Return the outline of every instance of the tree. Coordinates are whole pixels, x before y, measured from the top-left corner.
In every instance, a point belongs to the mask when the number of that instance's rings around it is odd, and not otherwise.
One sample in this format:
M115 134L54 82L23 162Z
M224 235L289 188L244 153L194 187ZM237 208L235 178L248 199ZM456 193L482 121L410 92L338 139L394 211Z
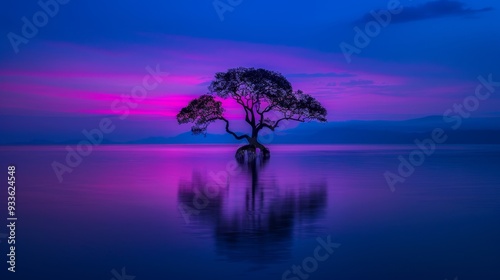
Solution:
M191 132L196 135L202 134L206 135L207 129L210 124L217 121L225 122L225 131L239 140L246 140L248 144L238 149L236 155L237 159L242 160L246 152L257 155L257 148L265 159L270 156L270 151L258 141L259 134L264 128L274 131L284 122L289 121L308 122L314 120L326 122L327 110L313 97L299 90L293 91L291 84L284 76L279 73L263 69L247 68L240 67L223 72L216 73L215 78L209 86L209 92L191 101L186 107L182 108L177 117L179 124L192 123ZM230 121L224 117L224 109L221 101L216 100L215 96L224 99L232 98L243 108L245 115L245 122L249 125L251 130L246 134L238 134L230 129Z

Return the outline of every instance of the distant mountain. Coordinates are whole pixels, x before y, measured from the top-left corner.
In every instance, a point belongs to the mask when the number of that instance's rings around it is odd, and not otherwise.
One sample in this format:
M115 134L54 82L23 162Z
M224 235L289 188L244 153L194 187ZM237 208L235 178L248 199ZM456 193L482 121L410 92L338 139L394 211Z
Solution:
M276 131L272 140L272 144L411 144L417 139L424 139L430 137L432 131L436 128L442 128L449 137L446 143L451 144L500 144L500 118L464 119L462 124L458 130L453 130L450 123L445 123L441 116L431 116L422 118L399 121L352 121L321 123L314 122L301 124L295 128L281 131ZM222 143L240 143L245 141L238 141L228 134L221 135L209 134L205 137L201 136L195 136L188 132L169 138L154 137L132 142L130 144L199 144Z
M174 137L151 137L134 141L127 142L127 144L205 144L210 143L214 144L221 143L238 143L241 142L237 140L232 136L228 134L218 135L220 134L207 134L206 136L200 135L194 135L190 132L186 132L181 134Z
M272 140L271 144L411 144L417 139L421 140L430 137L432 131L436 128L442 128L448 136L447 144L500 144L500 118L487 118L463 119L462 125L456 130L452 130L452 123L446 123L441 116L430 116L422 118L399 121L350 121L321 123L313 122L299 124L296 128L280 131L276 131ZM173 137L151 137L134 141L122 142L103 141L103 144L204 144L241 143L245 141L238 141L228 134L221 134L193 135L190 131ZM60 145L77 144L80 140L75 140L59 142L41 140L21 143L8 143L16 145Z
M61 141L52 141L41 139L34 139L36 140L25 141L27 142L17 141L19 142L0 143L0 147L2 145L23 145L27 146L28 145L76 145L76 144L85 139L76 139ZM105 139L104 138L101 144L122 144L124 143L112 141Z
M500 118L463 119L462 125L456 130L452 130L452 123L448 123L444 122L442 117L434 116L429 117L399 121L356 121L334 122L324 124L316 123L301 124L296 128L285 131L275 137L273 143L282 144L310 143L313 144L326 144L330 143L335 144L406 144L413 143L415 139L422 139L430 137L432 131L436 128L442 128L449 137L446 143L453 144L500 144Z

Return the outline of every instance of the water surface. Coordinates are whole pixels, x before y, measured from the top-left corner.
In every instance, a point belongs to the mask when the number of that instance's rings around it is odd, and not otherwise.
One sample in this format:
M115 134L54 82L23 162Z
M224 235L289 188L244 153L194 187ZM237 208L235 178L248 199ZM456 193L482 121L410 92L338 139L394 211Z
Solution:
M431 156L402 184L392 193L383 176L384 171L397 171L399 155L406 155L415 147L405 146L271 146L271 160L253 165L236 165L233 159L236 146L214 145L137 145L133 146L99 146L59 182L51 166L53 161L64 162L67 153L63 146L25 147L0 147L2 166L17 165L18 249L16 279L113 279L112 270L126 268L126 273L140 279L281 279L284 272L314 255L318 237L340 244L327 260L318 263L318 268L308 275L309 279L455 279L500 279L500 171L500 146L444 146ZM0 247L5 260L6 244L2 241ZM291 273L287 279L302 279ZM3 191L1 201L7 201ZM6 216L6 211L2 211L2 221Z

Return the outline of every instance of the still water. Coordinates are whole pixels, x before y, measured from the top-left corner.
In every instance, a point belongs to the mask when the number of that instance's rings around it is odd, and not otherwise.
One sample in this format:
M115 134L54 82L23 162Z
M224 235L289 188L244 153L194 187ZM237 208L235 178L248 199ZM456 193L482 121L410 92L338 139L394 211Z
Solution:
M232 160L236 146L218 145L157 145L99 146L59 182L51 166L54 161L65 163L66 152L63 146L25 147L0 147L0 157L6 178L8 164L16 165L17 246L15 275L6 272L7 246L4 238L0 244L2 279L114 279L118 280L189 279L294 279L328 280L335 279L500 279L500 146L443 146L392 192L383 175L386 171L397 172L399 155L407 156L414 146L271 146L271 160L254 164L238 165ZM7 221L7 185L1 193L1 221Z

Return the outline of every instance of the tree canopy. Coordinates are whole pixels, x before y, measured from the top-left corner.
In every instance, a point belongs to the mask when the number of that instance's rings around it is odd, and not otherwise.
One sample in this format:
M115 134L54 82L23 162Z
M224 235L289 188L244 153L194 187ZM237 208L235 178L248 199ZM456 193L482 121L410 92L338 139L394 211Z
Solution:
M212 123L219 120L225 122L225 130L239 140L246 139L252 145L258 144L258 134L264 127L273 131L285 121L291 121L306 122L314 120L326 122L327 110L313 97L299 90L294 91L289 81L279 73L263 69L245 68L240 67L223 72L216 73L215 78L209 86L209 92L191 101L187 107L182 108L177 117L179 124L192 123L191 131L195 134L206 134L208 126ZM221 102L216 97L223 99L233 99L243 108L245 115L245 122L249 124L251 132L239 135L231 130L229 120L224 117L224 109Z

